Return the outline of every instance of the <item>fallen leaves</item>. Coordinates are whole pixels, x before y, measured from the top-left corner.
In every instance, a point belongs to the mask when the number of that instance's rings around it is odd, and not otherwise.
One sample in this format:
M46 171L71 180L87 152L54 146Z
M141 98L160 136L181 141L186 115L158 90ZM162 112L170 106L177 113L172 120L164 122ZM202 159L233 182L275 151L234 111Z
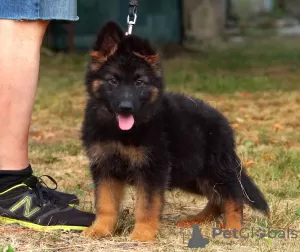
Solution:
M272 125L272 129L276 132L278 132L280 130L284 129L283 125L277 123Z
M248 160L250 161L245 161L243 164L244 167L248 167L256 163L257 162L252 161L254 160Z
M1 228L0 229L0 234L5 233L14 233L29 232L39 232L31 229L21 228L23 227L16 228L12 228L9 226Z
M31 139L36 141L47 140L51 139L56 138L56 134L54 132L44 131L43 132L39 131L31 131L30 133Z
M234 129L239 127L241 125L238 123L232 123L231 125L233 129L234 127Z

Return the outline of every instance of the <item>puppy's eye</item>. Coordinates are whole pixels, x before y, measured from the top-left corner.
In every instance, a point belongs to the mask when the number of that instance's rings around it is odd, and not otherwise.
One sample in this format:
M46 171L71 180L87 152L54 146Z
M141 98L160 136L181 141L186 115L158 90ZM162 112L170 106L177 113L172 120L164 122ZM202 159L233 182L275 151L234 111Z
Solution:
M115 86L118 85L118 80L116 78L112 78L108 80L110 84Z
M135 85L139 87L145 84L145 81L144 81L140 79L138 79L135 83Z

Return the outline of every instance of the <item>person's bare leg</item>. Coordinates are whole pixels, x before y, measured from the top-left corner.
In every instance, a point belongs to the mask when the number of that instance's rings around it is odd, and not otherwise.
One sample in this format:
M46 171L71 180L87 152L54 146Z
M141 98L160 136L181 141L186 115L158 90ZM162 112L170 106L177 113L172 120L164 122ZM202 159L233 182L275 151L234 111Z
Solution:
M0 222L4 224L16 224L38 230L52 231L56 229L68 231L73 230L79 231L91 226L95 218L94 214L81 211L76 208L70 207L69 204L79 204L78 198L74 195L52 190L43 185L41 178L37 178L29 165L28 154L28 134L33 104L36 91L39 71L40 55L40 49L42 41L48 22L40 21L8 21L0 19ZM20 9L16 9L17 14L26 14ZM63 7L65 1L56 1ZM27 211L23 211L24 207L28 207ZM62 19L66 17L62 13Z
M47 25L49 21L17 21L0 19L0 112L0 170L20 170L26 168L29 162L28 157L28 136L33 104L37 86L39 70L40 56L40 48Z

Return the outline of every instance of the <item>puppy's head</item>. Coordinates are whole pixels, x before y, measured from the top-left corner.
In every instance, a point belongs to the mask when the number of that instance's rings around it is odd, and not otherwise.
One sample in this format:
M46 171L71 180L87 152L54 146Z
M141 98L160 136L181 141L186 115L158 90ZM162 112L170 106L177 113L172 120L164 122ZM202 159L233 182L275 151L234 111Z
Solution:
M102 111L99 116L111 120L115 120L120 130L131 130L134 126L146 121L154 114L160 103L163 92L163 81L161 75L161 69L158 56L148 41L139 37L133 35L125 36L123 31L116 23L108 22L104 26L99 33L91 54L91 58L87 73L86 83L88 92L91 99L94 99L96 106Z

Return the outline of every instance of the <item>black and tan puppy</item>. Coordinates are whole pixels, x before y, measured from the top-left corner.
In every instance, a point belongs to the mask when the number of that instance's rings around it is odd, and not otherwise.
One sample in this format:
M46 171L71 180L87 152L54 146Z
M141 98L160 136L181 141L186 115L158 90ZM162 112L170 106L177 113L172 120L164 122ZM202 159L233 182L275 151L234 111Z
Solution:
M224 213L225 228L241 229L244 203L267 214L268 206L262 194L242 168L235 150L235 144L233 131L225 117L219 112L202 101L179 94L165 92L161 68L158 56L147 40L131 35L127 37L117 24L108 22L102 29L94 46L86 77L87 92L89 96L82 131L82 138L90 163L91 171L95 185L96 205L96 219L93 225L84 231L84 235L102 237L112 234L117 220L119 207L126 184L136 186L137 199L135 215L136 223L130 238L140 241L149 241L154 239L160 224L160 218L164 203L164 195L166 190L178 188L191 193L207 196L209 204L201 211L179 222L180 226L207 221Z

